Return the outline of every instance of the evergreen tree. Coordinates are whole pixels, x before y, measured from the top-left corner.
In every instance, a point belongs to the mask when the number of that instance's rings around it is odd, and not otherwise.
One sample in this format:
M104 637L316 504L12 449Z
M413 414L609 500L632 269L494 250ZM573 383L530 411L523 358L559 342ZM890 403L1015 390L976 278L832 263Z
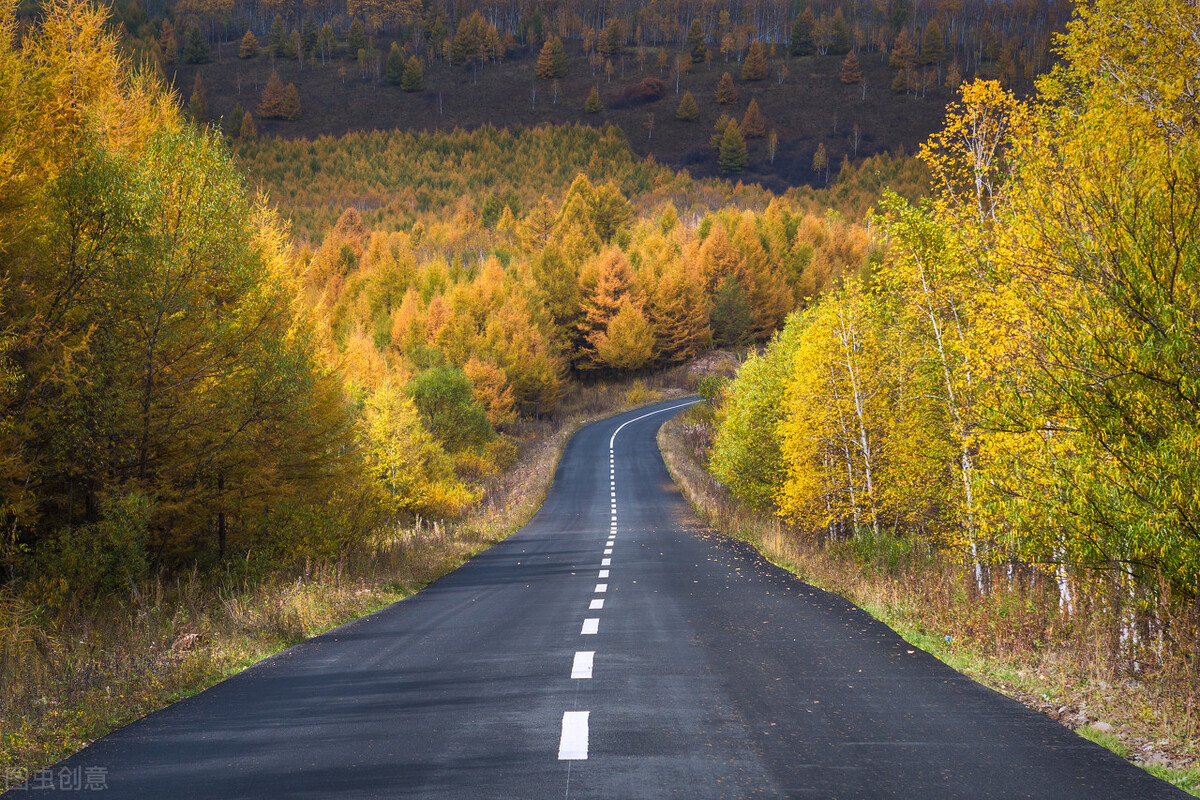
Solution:
M283 54L287 44L287 35L282 18L277 14L272 22L268 35L268 49L273 56L279 57Z
M698 17L691 22L687 36L688 49L693 63L704 63L707 59L708 53L702 23Z
M182 58L183 62L187 64L198 64L207 63L210 59L208 47L198 27L193 26L189 31Z
M794 56L807 56L813 52L813 32L815 25L815 18L811 8L805 7L797 16L793 24L789 49L790 54Z
M597 113L601 111L603 107L597 88L593 87L585 102L585 111L588 113Z
M385 77L388 83L394 85L401 85L406 65L403 52L396 42L392 42L390 48L385 67Z
M730 173L743 171L748 165L748 153L744 138L736 122L731 121L726 127L720 143L718 159L718 168L721 173Z
M942 30L935 20L931 19L927 25L923 35L918 63L922 65L935 65L941 62L945 56L945 44Z
M248 29L242 39L239 48L238 56L242 59L246 59L253 58L258 55L259 46L256 38L250 30Z
M423 69L420 60L414 56L410 56L406 64L401 80L401 89L407 92L412 92L421 91L424 87Z
M347 44L346 57L352 60L357 58L360 50L364 50L367 46L367 41L363 26L360 20L354 19L350 26L348 33Z
M677 109L676 114L677 119L685 121L694 121L699 118L699 112L698 104L689 90L684 94Z
M742 347L749 344L752 321L752 314L748 297L745 290L733 275L724 278L713 298L709 324L711 328L714 344L719 347L728 348Z
M764 47L761 41L755 41L751 43L742 68L742 79L746 81L756 81L766 79L769 71Z
M729 72L724 72L716 88L715 101L718 104L725 105L737 103L738 99L737 91L734 85L733 78Z
M835 10L831 23L831 30L832 36L828 52L834 55L842 55L850 52L852 45L851 32L840 7Z
M855 52L851 51L842 62L839 75L840 83L847 84L855 84L859 83L863 80L863 76L858 58Z
M755 99L751 99L740 126L740 130L745 138L760 138L766 135L766 122Z

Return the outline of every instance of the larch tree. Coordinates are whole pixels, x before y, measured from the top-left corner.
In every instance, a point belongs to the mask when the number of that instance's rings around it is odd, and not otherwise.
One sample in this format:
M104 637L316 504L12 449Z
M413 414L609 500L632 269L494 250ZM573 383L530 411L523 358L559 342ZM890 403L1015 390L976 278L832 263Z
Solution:
M751 99L740 126L740 130L745 138L760 138L766 135L766 121L761 112L756 99Z
M850 51L842 61L839 73L839 79L842 84L856 84L861 83L863 79L863 75L859 61L856 52Z
M746 57L743 63L741 75L744 81L757 81L766 79L769 73L769 69L766 57L765 48L762 42L756 40L750 44Z
M676 118L683 121L695 121L699 116L699 110L698 105L694 97L690 91L686 91L683 96L676 111Z
M259 45L257 40L251 30L248 29L240 41L238 56L242 59L249 59L258 56Z
M715 103L723 105L735 104L738 100L738 94L734 84L733 79L730 73L724 72L719 82L715 94Z

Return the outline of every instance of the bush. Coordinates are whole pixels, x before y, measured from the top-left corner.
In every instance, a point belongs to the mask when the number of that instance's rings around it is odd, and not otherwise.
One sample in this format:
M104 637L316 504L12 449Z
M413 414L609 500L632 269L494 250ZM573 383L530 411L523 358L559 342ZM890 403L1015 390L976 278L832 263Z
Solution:
M665 82L657 78L649 77L636 83L626 86L616 100L610 103L610 108L624 108L647 104L661 99L666 94L667 86Z
M474 397L470 380L460 369L448 366L429 369L412 379L408 385L408 391L431 432L450 453L491 442L495 435L484 410Z
M73 600L89 607L103 598L127 591L146 578L149 570L147 551L150 533L149 524L154 508L153 502L143 493L131 493L110 499L102 505L100 522L60 529L53 540L41 546L35 554L32 579L26 589L33 599L61 609Z

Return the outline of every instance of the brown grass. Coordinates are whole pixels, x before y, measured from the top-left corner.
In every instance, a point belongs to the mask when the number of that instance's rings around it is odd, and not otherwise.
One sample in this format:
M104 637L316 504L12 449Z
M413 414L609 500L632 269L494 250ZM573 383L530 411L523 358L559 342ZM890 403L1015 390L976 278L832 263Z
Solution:
M103 609L60 619L14 595L0 595L0 787L57 761L112 730L215 683L284 648L406 597L517 530L541 506L565 443L580 426L596 418L682 393L682 370L648 379L619 383L600 383L575 390L553 418L520 422L511 433L519 445L515 465L487 482L483 499L469 518L453 523L419 520L413 525L378 531L371 540L343 553L336 561L296 564L263 580L235 579L195 571L171 583L160 582L137 597L114 599Z
M970 573L930 545L885 535L832 542L807 537L775 516L757 512L738 502L705 468L713 431L711 409L700 407L668 421L659 432L659 444L670 473L701 519L726 535L748 541L772 561L809 583L849 599L895 629L900 635L967 675L1046 714L1191 793L1200 796L1200 710L1186 657L1191 641L1173 641L1157 663L1114 664L1110 643L1113 624L1101 604L1081 610L1070 618L1060 612L1052 583L1023 573L1010 582L1007 575L993 575L993 590L980 597ZM1176 631L1191 630L1181 619Z

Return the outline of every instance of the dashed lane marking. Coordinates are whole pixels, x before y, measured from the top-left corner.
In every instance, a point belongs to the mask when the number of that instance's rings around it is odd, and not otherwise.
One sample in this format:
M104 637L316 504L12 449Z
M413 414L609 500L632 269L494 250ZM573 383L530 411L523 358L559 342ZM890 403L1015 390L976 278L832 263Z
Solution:
M563 714L559 753L559 760L586 760L588 756L588 722L590 711L567 711Z
M571 679L592 679L593 665L595 651L580 651L575 653L572 668Z

